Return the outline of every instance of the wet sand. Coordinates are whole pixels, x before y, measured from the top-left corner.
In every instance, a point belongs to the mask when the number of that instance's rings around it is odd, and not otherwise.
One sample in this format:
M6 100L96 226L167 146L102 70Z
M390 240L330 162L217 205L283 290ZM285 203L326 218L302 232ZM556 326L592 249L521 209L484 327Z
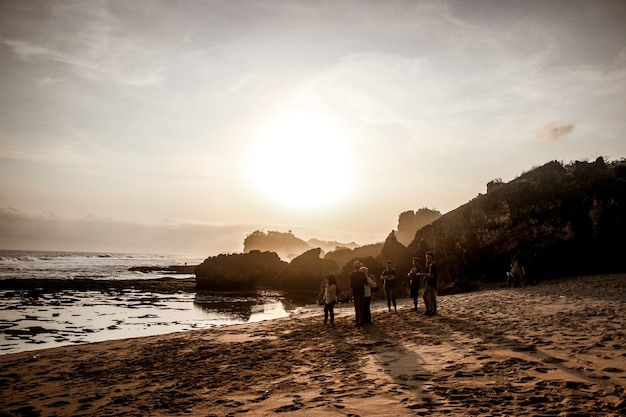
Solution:
M542 283L537 286L512 289L500 288L439 298L439 316L422 317L423 303L419 312L412 311L408 300L402 300L398 313L390 313L379 301L373 305L373 324L355 330L350 304L338 309L335 325L323 325L321 306L287 318L251 324L41 350L0 356L0 414L29 416L78 415L118 416L171 415L224 416L247 415L357 416L452 415L617 416L626 414L626 274L583 277Z

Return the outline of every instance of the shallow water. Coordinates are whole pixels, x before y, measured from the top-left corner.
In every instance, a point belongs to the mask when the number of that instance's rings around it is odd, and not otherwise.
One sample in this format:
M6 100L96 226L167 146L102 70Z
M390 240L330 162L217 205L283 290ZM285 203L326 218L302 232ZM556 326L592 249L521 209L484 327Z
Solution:
M163 294L129 289L121 292L109 291L65 291L57 293L30 294L26 291L0 291L0 354L4 354L74 344L152 335L269 320L287 316L304 303L291 301L284 295L276 292L260 291L246 294L220 293L187 293ZM70 252L0 250L0 279L56 279L69 280L86 278L97 280L157 279L172 276L171 272L156 270L148 273L129 271L131 267L151 266L196 265L202 262L203 258L196 256ZM195 276L175 274L176 279Z
M119 293L109 293L94 291L67 291L57 294L45 294L33 300L16 291L0 291L1 304L0 309L0 354L5 354L74 344L152 335L269 320L288 316L290 312L298 308L296 304L287 301L283 295L273 292L261 292L245 294L208 293L202 294L187 293L163 294L126 290Z

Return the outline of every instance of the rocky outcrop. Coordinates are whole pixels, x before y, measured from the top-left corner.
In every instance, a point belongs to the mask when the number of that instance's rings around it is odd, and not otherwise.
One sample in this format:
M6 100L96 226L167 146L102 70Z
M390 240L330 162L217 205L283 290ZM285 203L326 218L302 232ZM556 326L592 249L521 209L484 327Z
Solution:
M411 210L401 213L398 220L398 225L396 235L396 240L405 246L408 246L415 239L415 235L418 230L436 220L442 216L440 212L426 208L422 208L415 212Z
M271 231L265 232L257 230L246 237L244 241L244 253L248 253L255 250L265 252L275 252L282 259L292 259L310 249L310 246L304 241L298 238L290 231L286 233L275 231Z
M193 274L195 270L196 265L172 265L168 266L142 266L130 267L128 270L132 272L150 273L151 272L160 272L176 274Z
M310 248L321 248L323 253L327 253L333 251L344 249L354 249L359 247L360 245L354 241L349 243L343 243L335 241L328 241L316 239L310 239L306 241Z
M209 291L218 290L239 290L243 291L254 289L257 285L266 285L272 282L275 276L287 266L286 262L281 261L277 254L273 252L250 251L250 253L240 254L223 254L208 258L195 268L196 284L196 289Z
M336 274L339 270L337 265L334 261L320 258L321 251L320 247L310 250L295 258L291 261L289 265L277 274L273 281L273 287L288 290L318 290L325 277L330 274Z
M425 250L435 250L439 272L441 292L457 292L469 288L470 281L479 279L500 280L514 255L520 256L529 273L544 276L578 275L596 273L623 272L626 268L621 259L626 251L624 236L626 232L626 179L621 175L623 162L608 165L600 158L593 163L579 162L567 166L555 161L530 171L512 181L481 195L418 231L415 239L408 247L407 263L412 256L423 257Z
M391 259L402 278L411 268L411 257L423 258L428 249L435 251L439 274L439 294L467 291L475 280L503 281L513 255L519 257L529 273L543 277L618 272L626 272L626 265L621 261L626 248L626 160L607 164L601 157L593 162L576 162L566 166L556 160L533 169L506 184L498 179L489 184L487 193L419 228L407 246L398 236L409 233L418 213L408 212L401 214L397 233L392 232L383 243L354 248L342 248L326 253L321 260L321 249L310 249L286 265L275 253L255 251L241 255L221 255L207 260L195 269L199 288L239 288L252 289L256 284L282 290L294 289L315 290L328 273L338 274L338 288L345 293L349 287L349 277L354 259L368 260L371 273L378 277L386 259ZM247 237L247 251L254 240L250 237L265 239L279 237L308 244L290 234L257 232ZM427 215L436 216L437 212L421 213L425 222ZM294 252L293 246L289 246L289 252Z
M352 262L356 259L362 259L370 257L375 258L379 257L383 247L383 243L379 243L364 246L352 249L346 248L337 249L324 255L324 259L333 260L338 266L342 267L348 263L351 268Z
M407 256L408 256L406 247L396 239L396 234L392 231L388 236L381 251L381 255L380 256L382 263L386 262L388 260L392 261L393 265L397 268L398 266L403 267L406 262Z
M244 241L244 254L254 250L273 252L277 253L282 260L291 260L311 249L320 248L323 253L339 250L348 249L354 249L360 247L356 242L344 243L333 241L327 241L315 239L311 239L305 242L305 241L297 237L290 231L285 233L276 231L271 231L265 232L257 230L246 237Z

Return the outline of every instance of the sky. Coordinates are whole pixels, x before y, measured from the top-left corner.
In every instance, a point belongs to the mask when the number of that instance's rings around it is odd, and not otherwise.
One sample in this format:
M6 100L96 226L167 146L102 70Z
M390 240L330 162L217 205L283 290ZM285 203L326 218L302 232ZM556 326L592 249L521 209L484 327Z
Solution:
M253 1L181 0L0 0L0 249L24 249L215 255L243 250L243 239L255 230L293 232L297 237L367 244L383 241L397 225L399 213L427 207L445 214L486 192L486 183L498 177L506 182L546 162L626 158L626 1L529 0L358 0L257 0Z

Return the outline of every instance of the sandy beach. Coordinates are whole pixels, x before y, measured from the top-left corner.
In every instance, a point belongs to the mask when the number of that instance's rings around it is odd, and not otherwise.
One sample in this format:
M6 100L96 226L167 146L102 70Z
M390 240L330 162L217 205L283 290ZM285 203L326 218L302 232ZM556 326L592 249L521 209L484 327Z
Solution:
M498 287L465 294L439 297L439 316L422 317L423 303L418 313L412 310L408 299L401 300L398 313L390 313L380 301L373 305L373 323L362 329L354 329L352 305L340 306L334 325L323 325L321 306L283 319L235 326L48 349L0 356L0 416L148 416L171 415L215 416L258 415L346 416L463 415L520 416L626 416L626 274L546 281L537 286L512 289Z

